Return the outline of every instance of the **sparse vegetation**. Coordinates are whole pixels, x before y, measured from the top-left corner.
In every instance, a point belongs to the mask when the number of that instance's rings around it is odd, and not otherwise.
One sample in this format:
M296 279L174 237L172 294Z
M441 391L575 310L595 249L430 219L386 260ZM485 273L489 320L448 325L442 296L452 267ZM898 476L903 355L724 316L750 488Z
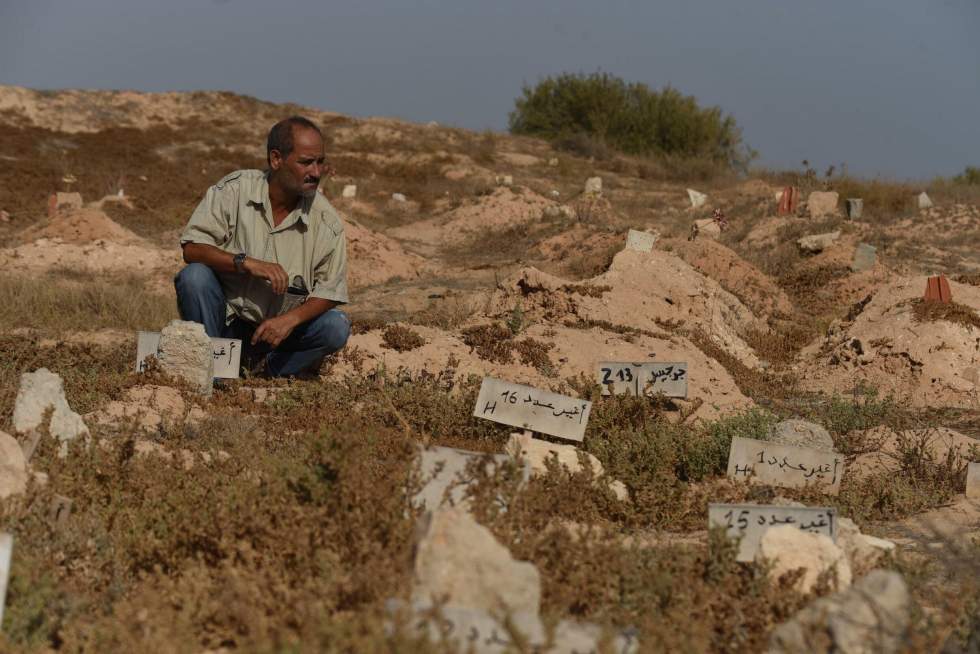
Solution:
M426 340L417 332L406 326L397 324L393 324L386 327L382 335L382 340L384 347L400 352L410 351L424 345Z
M930 322L941 320L980 329L980 315L970 307L956 302L928 302L920 298L911 302L914 319L919 322Z

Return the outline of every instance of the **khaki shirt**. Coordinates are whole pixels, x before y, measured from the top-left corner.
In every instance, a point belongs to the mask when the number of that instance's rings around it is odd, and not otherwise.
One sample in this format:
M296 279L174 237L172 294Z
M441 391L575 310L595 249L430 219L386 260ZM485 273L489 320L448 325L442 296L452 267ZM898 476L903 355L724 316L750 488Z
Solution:
M180 236L180 242L208 244L234 254L243 252L250 257L279 264L286 270L290 284L298 274L302 277L311 296L341 303L348 303L346 241L343 225L338 214L323 195L318 192L311 198L304 198L278 227L274 226L266 174L258 170L241 170L230 174L208 189ZM256 324L277 313L282 297L274 294L267 280L236 273L218 273L226 298L228 323L236 316Z

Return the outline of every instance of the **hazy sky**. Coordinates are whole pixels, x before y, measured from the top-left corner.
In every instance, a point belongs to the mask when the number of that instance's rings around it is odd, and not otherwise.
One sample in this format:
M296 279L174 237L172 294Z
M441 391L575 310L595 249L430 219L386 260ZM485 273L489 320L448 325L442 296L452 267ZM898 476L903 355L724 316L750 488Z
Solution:
M0 0L0 83L42 88L125 88L149 91L215 89L234 91L277 102L291 101L360 116L383 115L482 129L503 130L521 86L553 73L604 71L657 88L669 84L735 116L747 142L761 153L757 164L796 168L805 157L821 169L845 161L852 172L898 178L956 174L967 165L980 165L980 0L751 0L569 1L369 0L348 3L253 0Z

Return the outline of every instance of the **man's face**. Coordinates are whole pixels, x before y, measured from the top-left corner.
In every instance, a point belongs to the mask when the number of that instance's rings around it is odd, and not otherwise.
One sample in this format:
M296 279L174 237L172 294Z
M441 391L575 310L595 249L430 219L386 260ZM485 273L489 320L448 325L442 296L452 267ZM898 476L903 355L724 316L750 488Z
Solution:
M297 194L311 198L316 192L324 165L324 146L322 138L315 130L299 127L293 127L293 151L284 159L276 149L271 152L270 162L271 168L275 171L276 181L282 188L291 194Z

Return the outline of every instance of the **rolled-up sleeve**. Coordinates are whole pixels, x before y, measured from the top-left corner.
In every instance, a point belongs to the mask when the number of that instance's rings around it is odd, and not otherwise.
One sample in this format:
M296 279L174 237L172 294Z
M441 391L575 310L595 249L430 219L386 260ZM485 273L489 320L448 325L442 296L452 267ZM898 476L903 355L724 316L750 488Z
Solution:
M231 240L233 230L231 204L237 202L237 185L226 184L222 187L216 186L210 187L201 201L196 208L180 236L181 245L188 243L198 243L216 246L222 248Z
M346 236L342 227L335 233L329 226L321 231L322 242L318 243L317 252L319 256L313 272L314 283L311 296L344 304L348 302Z

